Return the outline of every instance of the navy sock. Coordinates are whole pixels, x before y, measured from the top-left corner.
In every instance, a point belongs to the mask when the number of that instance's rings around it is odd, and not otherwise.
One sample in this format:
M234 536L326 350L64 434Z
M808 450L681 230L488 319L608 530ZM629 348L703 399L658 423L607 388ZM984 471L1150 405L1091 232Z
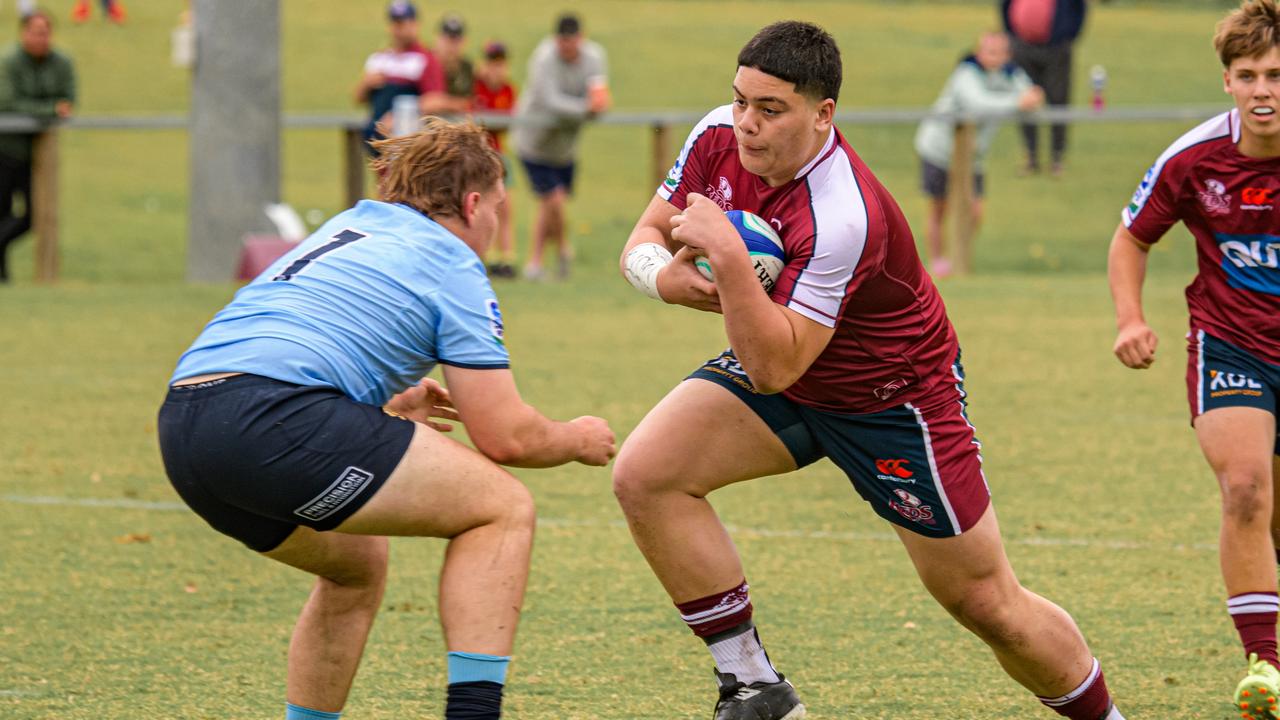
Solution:
M495 720L501 717L501 705L504 685L489 681L471 681L469 682L456 682L448 685L445 715L446 720Z

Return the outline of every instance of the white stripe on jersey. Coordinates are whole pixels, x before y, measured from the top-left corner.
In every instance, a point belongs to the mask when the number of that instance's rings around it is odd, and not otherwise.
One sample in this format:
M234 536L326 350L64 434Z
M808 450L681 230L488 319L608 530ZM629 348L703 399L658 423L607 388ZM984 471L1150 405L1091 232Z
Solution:
M1204 142L1229 136L1238 142L1239 132L1238 110L1233 109L1212 118L1186 133L1166 149L1146 173L1134 194L1130 204L1122 211L1122 220L1126 228L1130 227L1145 206L1156 186L1166 163L1174 157L1193 146Z
M669 200L681 181L685 165L692 148L696 142L707 129L717 126L733 126L732 104L716 107L694 126L681 150L675 163L669 171L666 178L657 191L658 196L665 200Z
M1204 414L1204 353L1205 335L1202 329L1197 334L1197 390L1196 397L1197 409L1196 416Z
M926 451L927 458L937 491L955 535L960 535L962 531L960 524L945 489L944 483L938 469L932 443L931 435L928 424L924 418L922 412L911 403L906 403L905 407L913 412L920 428Z
M416 82L421 78L426 68L427 56L421 52L384 50L370 55L365 65L365 72L370 73L378 73L389 79Z
M867 209L849 157L842 147L837 149L813 168L806 178L814 224L813 250L809 262L797 278L786 307L827 327L834 327L849 284L863 253L867 239L868 219Z

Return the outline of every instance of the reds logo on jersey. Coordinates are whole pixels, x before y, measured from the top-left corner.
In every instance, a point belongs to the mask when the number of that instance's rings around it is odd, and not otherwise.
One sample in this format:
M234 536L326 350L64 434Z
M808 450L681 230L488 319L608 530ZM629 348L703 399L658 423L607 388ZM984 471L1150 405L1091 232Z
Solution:
M923 504L916 496L909 492L899 489L894 489L893 492L901 502L891 500L889 503L891 508L907 519L925 525L935 525L936 521L931 507Z
M717 187L707 186L705 190L707 197L714 201L723 210L727 212L735 208L732 202L733 196L733 189L727 177L721 176Z
M1206 212L1211 215L1224 215L1230 212L1231 195L1227 194L1225 185L1221 181L1214 179L1205 181L1206 190L1198 192L1199 198Z

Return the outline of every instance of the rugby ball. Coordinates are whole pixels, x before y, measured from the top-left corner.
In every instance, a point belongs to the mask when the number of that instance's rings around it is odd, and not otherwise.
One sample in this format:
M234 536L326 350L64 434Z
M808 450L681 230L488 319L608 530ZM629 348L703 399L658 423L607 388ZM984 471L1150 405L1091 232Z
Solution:
M744 242L758 278L766 293L771 292L785 265L785 257L783 245L780 237L773 227L764 219L748 211L730 210L725 213ZM706 257L700 257L695 260L696 267L706 279L714 281L713 271Z

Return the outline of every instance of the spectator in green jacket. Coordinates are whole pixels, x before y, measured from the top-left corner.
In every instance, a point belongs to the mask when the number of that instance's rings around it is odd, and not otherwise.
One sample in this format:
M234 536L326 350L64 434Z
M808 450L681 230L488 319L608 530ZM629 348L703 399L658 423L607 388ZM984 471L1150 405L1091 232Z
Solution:
M11 52L0 59L0 113L29 115L44 122L71 116L76 94L75 74L70 58L52 48L52 20L46 12L38 10L21 17L19 42ZM10 244L29 230L33 214L31 188L33 135L29 133L0 133L0 283L8 282L7 251ZM14 195L23 196L21 215L14 212Z

